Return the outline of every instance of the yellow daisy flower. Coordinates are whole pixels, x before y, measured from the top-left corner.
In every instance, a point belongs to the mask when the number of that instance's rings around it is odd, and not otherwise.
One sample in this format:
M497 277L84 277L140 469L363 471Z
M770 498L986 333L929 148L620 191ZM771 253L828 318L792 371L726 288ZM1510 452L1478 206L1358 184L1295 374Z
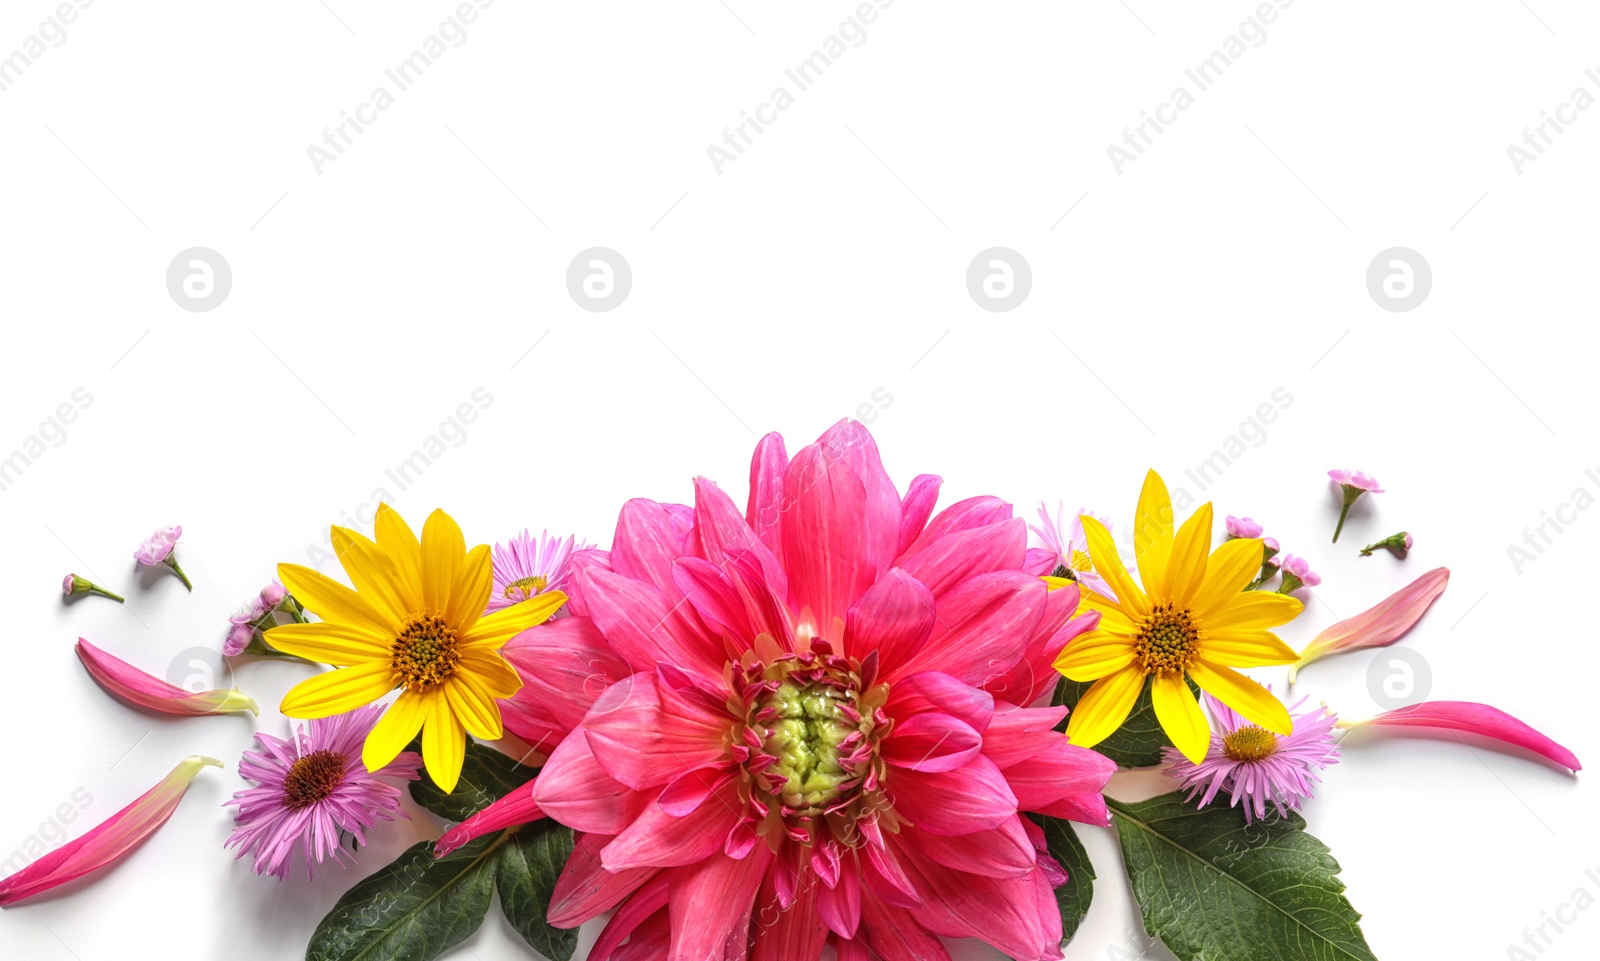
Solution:
M372 703L398 688L402 692L371 731L364 745L363 760L370 771L387 766L421 730L423 760L430 776L443 791L453 791L463 766L466 733L488 740L503 736L499 699L509 698L523 681L498 651L514 635L551 617L567 599L559 590L542 594L485 617L493 571L487 544L467 550L458 524L440 509L425 522L420 542L406 522L386 505L380 505L375 520L376 541L334 525L331 541L355 590L297 563L278 565L279 578L296 600L321 617L321 622L275 626L265 636L276 649L339 668L301 682L288 692L279 708L286 716L309 719L332 716Z
M1109 531L1091 516L1082 518L1094 567L1110 584L1115 600L1085 591L1082 602L1102 614L1097 629L1075 638L1055 661L1056 669L1073 681L1095 681L1070 715L1067 733L1073 743L1090 748L1115 732L1126 719L1149 677L1158 722L1181 753L1197 763L1206 755L1211 731L1185 680L1186 676L1250 721L1283 736L1292 733L1291 717L1282 702L1259 684L1232 668L1291 664L1298 655L1268 630L1295 618L1304 606L1294 597L1275 593L1244 591L1262 565L1263 547L1261 539L1233 539L1211 551L1212 507L1205 503L1174 533L1171 500L1162 478L1152 470L1146 477L1135 515L1135 554L1142 590L1123 566Z

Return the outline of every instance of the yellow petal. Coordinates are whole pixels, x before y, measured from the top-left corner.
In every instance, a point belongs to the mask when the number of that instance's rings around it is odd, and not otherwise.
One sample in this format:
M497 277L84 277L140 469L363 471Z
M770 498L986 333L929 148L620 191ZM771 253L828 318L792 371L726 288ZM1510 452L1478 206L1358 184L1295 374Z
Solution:
M378 770L390 764L421 729L428 712L428 697L405 690L385 712L370 732L363 747L363 762L369 772Z
M339 623L379 635L394 636L394 627L389 618L381 614L355 591L311 568L296 564L282 563L278 567L279 578L289 592L303 605L321 617L324 622Z
M1083 590L1080 605L1082 609L1099 613L1098 628L1111 633L1130 635L1138 633L1139 627L1115 601L1104 597L1092 591Z
M454 714L472 736L483 739L491 740L500 738L503 734L501 713L494 699L475 687L470 678L459 674L444 685L444 693Z
M1142 690L1145 676L1142 669L1134 664L1099 680L1088 690L1070 714L1067 734L1071 743L1087 748L1099 743L1112 734L1123 724Z
M1255 681L1227 667L1196 659L1189 664L1189 673L1198 685L1248 720L1277 734L1287 736L1292 732L1292 721L1285 705L1264 687Z
M1156 675L1152 684L1152 701L1158 721L1175 746L1186 758L1198 765L1204 758L1210 745L1210 729L1195 697L1188 687L1181 672L1169 671Z
M1134 536L1136 565L1141 582L1147 592L1153 595L1161 594L1167 578L1166 572L1173 545L1174 516L1169 493L1163 479L1152 469L1147 472L1136 509L1134 521Z
M1166 593L1179 607L1189 607L1193 597L1204 581L1207 568L1207 558L1210 551L1213 519L1212 505L1207 501L1181 527L1176 536L1167 571Z
M1071 642L1054 662L1055 669L1070 679L1076 681L1096 680L1120 670L1133 662L1133 641L1128 637L1097 630L1082 635Z
M431 613L442 614L447 611L462 560L466 552L463 535L455 521L442 510L435 510L428 518L424 526L421 545L421 578L424 607Z
M290 717L312 719L343 713L376 701L394 688L392 672L387 661L365 663L322 673L299 683L286 694L280 706L280 711Z
M470 631L483 615L487 606L492 588L492 564L490 556L490 548L486 545L478 545L466 554L457 571L447 609L451 625L459 632L464 633Z
M513 666L498 653L484 648L467 650L462 655L459 670L472 677L475 683L488 695L495 698L510 698L524 685L522 679Z
M1047 590L1052 591L1068 587L1078 583L1070 578L1060 577L1056 577L1052 575L1045 575L1040 578L1046 583Z
M1258 573L1263 562L1262 540L1257 537L1224 542L1212 553L1208 562L1204 581L1188 606L1203 620L1209 615L1221 610L1236 598Z
M1092 516L1083 515L1082 522L1095 570L1103 577L1115 593L1120 608L1133 618L1141 618L1150 611L1149 600L1127 572L1118 554L1112 537L1102 523Z
M419 608L422 604L421 577L421 548L416 536L400 515L386 504L380 503L375 520L375 535L379 547L392 558L401 581L405 595L413 608Z
M522 631L547 621L566 602L566 595L559 591L551 591L539 595L483 617L468 631L461 636L463 646L497 648Z
M396 634L410 616L421 611L415 605L416 598L407 597L394 561L373 542L356 532L335 525L332 529L332 545L348 576L358 592L377 612L388 618Z
M1271 632L1234 630L1219 634L1203 633L1199 648L1200 656L1211 663L1239 667L1275 666L1293 663L1302 657Z
M1303 603L1295 597L1270 591L1249 591L1236 594L1221 607L1211 612L1205 617L1202 627L1203 631L1220 633L1238 630L1250 631L1275 627L1292 621L1303 609Z
M465 733L460 721L456 718L446 697L436 695L429 698L429 709L423 732L422 743L424 764L431 779L445 793L451 793L457 784L464 761Z
M279 625L264 632L268 644L281 651L313 661L342 667L388 657L392 644L392 637L379 635L345 624L320 622L316 623Z

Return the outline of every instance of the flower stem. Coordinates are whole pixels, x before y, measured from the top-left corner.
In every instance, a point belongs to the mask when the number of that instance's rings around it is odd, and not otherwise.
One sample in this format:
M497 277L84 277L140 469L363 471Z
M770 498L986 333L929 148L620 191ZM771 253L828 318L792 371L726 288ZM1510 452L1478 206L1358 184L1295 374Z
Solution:
M1333 538L1333 542L1337 542L1341 531L1353 501L1347 500L1343 505L1338 523Z
M188 577L173 557L169 555L166 561L166 563L180 579L186 588L192 592L192 583Z
M89 589L90 593L98 594L105 597L112 599L120 603L125 603L125 598L117 594L97 585L91 584Z

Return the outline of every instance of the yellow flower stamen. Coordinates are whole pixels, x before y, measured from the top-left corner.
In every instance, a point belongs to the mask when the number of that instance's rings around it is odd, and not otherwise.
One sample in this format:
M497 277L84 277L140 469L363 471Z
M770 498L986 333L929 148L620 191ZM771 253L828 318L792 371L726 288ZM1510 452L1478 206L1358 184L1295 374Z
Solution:
M520 579L508 584L503 595L507 599L513 598L513 591L521 594L519 600L527 600L545 590L548 584L547 578L542 575L533 575L535 576Z
M1168 603L1160 603L1146 616L1135 639L1134 656L1147 675L1185 670L1195 655L1199 638L1199 632L1191 612Z
M409 690L425 690L441 683L454 673L460 657L456 633L443 618L436 615L419 615L411 618L394 642L391 657L391 666L395 676L395 683Z
M1093 564L1091 556L1085 550L1076 550L1072 552L1070 559L1070 569L1077 573L1088 573L1093 571Z
M1223 740L1224 752L1227 757L1235 761L1252 762L1261 760L1273 754L1277 748L1277 737L1273 733L1255 725L1245 725L1227 734Z

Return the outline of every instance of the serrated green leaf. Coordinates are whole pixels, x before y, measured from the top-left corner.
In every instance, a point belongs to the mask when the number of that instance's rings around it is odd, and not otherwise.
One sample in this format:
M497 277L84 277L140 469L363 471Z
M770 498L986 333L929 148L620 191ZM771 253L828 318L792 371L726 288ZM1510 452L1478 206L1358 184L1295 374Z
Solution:
M434 858L432 841L418 842L390 864L351 888L319 924L307 949L305 961L431 961L475 932L482 923L493 896L496 858L507 839L503 834L478 839L441 858Z
M520 765L515 760L492 748L468 740L463 768L455 791L445 794L423 770L421 779L410 782L410 792L414 801L445 820L458 823L517 788L529 783L538 774L538 769Z
M1136 900L1141 904L1146 931L1158 937L1183 961L1376 961L1357 923L1360 916L1345 899L1338 865L1322 842L1304 831L1304 820L1296 813L1246 824L1242 810L1218 803L1202 809L1186 805L1178 792L1131 805L1109 799Z
M556 882L573 851L574 837L572 830L547 819L524 825L499 853L495 879L502 910L508 920L529 945L551 961L570 961L578 942L578 929L555 929L545 919Z
M1148 678L1127 719L1117 731L1093 748L1119 765L1132 768L1153 766L1161 763L1161 749L1172 744L1157 719L1152 702L1151 683ZM1064 678L1056 691L1053 704L1075 709L1079 701L1095 682L1077 682ZM1198 697L1199 689L1192 680L1186 679L1192 692ZM1064 721L1059 730L1066 730Z
M1032 815L1043 827L1049 854L1067 871L1069 881L1054 891L1061 915L1063 939L1071 939L1088 912L1092 900L1095 875L1092 864L1071 823L1067 820L1041 815Z

